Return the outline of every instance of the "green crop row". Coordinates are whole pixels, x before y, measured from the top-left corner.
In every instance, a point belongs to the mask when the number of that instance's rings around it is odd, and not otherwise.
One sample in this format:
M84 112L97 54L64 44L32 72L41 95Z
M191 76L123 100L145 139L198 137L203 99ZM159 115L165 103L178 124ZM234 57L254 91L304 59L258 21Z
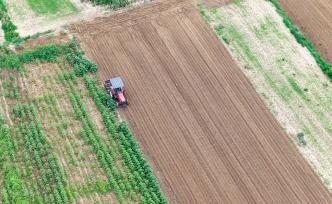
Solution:
M322 58L313 45L304 35L295 25L286 14L282 9L277 0L268 0L275 6L276 10L283 19L284 24L288 27L290 31L294 36L299 44L300 44L308 49L324 73L332 80L332 65Z
M24 142L30 156L33 162L24 162L32 165L28 167L27 174L33 175L33 165L38 171L37 182L39 189L43 189L41 193L42 193L42 197L37 202L42 203L40 202L63 203L68 203L69 199L68 194L65 189L66 183L66 179L63 171L56 156L50 151L50 147L47 141L47 137L43 130L43 126L38 119L39 117L36 109L33 103L22 103L24 104L19 104L14 107L13 110L15 117L20 116L15 120L19 121L18 126L19 131L20 135L24 138Z
M21 177L21 173L19 167L15 164L16 158L16 148L12 139L10 126L6 125L4 119L0 115L0 168L4 175L4 185L2 190L3 196L2 203L27 203L27 199L24 193L23 188Z
M84 79L86 83L89 91L101 113L106 129L109 134L110 140L115 140L122 139L119 146L121 156L129 170L128 174L124 175L115 162L117 155L106 146L90 116L82 100L82 97L69 76L66 80L62 79L63 84L67 88L67 92L75 112L77 119L82 121L83 125L81 136L92 146L92 150L96 153L99 164L108 176L111 189L114 191L120 203L124 203L129 194L135 194L134 199L135 201L137 194L142 195L140 198L141 203L165 203L166 200L161 193L159 186L153 176L151 169L146 170L147 163L143 158L137 159L142 154L136 154L137 150L132 150L132 147L129 142L125 142L126 138L121 133L118 135L117 121L114 115L110 115L109 108L104 105L95 88L95 84L85 74ZM129 180L125 179L128 175Z
M84 54L79 48L75 39L73 40L72 40L64 50L65 50L66 60L73 66L75 74L78 76L82 76L87 73L89 72L94 73L97 71L97 67L96 64L87 59Z
M114 191L120 203L125 203L125 196L126 186L123 190L120 186L120 183L123 183L123 176L117 167L115 160L115 155L111 153L102 138L95 124L93 123L92 118L88 112L86 107L83 101L82 97L72 81L64 78L61 79L61 80L66 89L70 101L74 110L75 118L82 122L82 129L80 134L91 147L94 152L96 153L99 164L104 171L108 177L111 189Z
M9 73L9 76L7 80L0 80L2 81L2 85L4 90L4 94L6 98L7 97L14 99L14 98L18 100L20 97L18 85L16 84L15 77L13 73Z
M90 93L94 100L97 107L101 113L103 121L111 139L113 140L117 140L119 144L121 156L129 170L130 175L133 176L134 185L139 189L139 191L143 196L141 200L142 203L167 203L167 201L160 189L160 187L156 179L153 174L151 169L140 150L138 145L135 140L128 127L124 122L118 125L116 120L115 113L110 113L110 111L102 102L101 98L106 97L97 92L97 81L90 79L86 74L83 78L86 85ZM104 91L103 95L107 95Z
M5 40L8 42L12 42L15 38L19 38L19 35L16 30L17 28L12 22L8 14L8 11L6 6L3 0L0 0L0 19L2 23L2 28L4 32L5 36Z
M145 159L135 139L128 126L126 122L122 122L119 127L119 136L121 143L121 149L123 153L125 161L129 168L132 172L138 171L141 176L148 182L148 188L151 193L153 197L149 200L146 201L151 204L150 200L158 203L167 203L167 201L160 189L160 187L156 179L153 174L152 170Z

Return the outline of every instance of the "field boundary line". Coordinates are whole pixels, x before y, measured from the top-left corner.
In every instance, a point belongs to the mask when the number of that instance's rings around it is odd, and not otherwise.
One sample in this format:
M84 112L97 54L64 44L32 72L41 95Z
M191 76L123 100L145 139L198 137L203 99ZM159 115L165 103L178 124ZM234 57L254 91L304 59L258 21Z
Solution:
M312 42L305 37L305 36L300 30L287 15L280 5L277 1L278 0L269 0L274 6L275 7L278 14L282 17L283 21L286 26L290 31L300 45L307 48L308 50L314 58L317 63L321 69L327 76L330 80L332 83L332 64L328 63L319 53L314 47Z

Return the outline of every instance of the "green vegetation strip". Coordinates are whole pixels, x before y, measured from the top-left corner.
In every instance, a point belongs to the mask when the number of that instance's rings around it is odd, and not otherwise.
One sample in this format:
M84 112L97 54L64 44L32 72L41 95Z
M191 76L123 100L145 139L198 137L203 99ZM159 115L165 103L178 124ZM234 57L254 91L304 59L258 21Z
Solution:
M66 13L69 12L77 12L78 10L73 4L70 0L27 0L28 3L32 10L37 14L58 14L56 13L67 11Z
M51 44L43 46L41 46L36 48L32 50L27 50L24 52L20 54L15 54L8 50L5 50L3 55L0 55L0 68L13 68L17 70L22 71L23 69L23 64L26 63L30 63L35 61L46 62L53 62L60 56L62 47L57 45Z
M320 55L315 49L313 45L304 35L295 25L286 14L282 9L277 0L270 0L271 3L275 6L276 10L283 19L284 24L288 27L291 33L293 34L297 41L299 43L303 46L307 48L315 59L318 64L324 73L332 80L332 65L330 64L320 56Z
M15 38L19 38L19 35L16 30L17 28L12 22L8 14L8 10L3 0L0 0L0 19L2 24L2 28L4 32L5 38L6 41L9 42L13 41Z
M112 7L110 8L116 9L127 6L128 5L138 0L89 0L95 4L100 5L108 5Z
M4 180L2 184L4 186L2 191L3 197L2 203L27 203L27 199L25 195L23 190L22 179L21 171L16 162L16 154L17 148L14 144L11 133L12 133L12 129L7 125L6 126L5 121L1 115L0 117L0 168L4 175Z

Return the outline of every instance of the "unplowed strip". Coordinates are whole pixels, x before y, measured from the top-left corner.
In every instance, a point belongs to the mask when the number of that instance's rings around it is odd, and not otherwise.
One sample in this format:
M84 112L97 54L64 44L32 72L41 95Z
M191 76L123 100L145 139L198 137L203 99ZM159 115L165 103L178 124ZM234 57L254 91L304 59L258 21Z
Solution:
M119 75L124 79L128 92L129 108L120 110L120 115L128 121L161 184L163 190L172 203L332 203L332 197L298 152L288 137L266 107L225 48L201 18L198 12L189 4L182 2L178 5L161 2L162 6L147 6L147 11L143 7L88 23L74 25L72 30L77 33L83 46L90 58L97 62L101 81ZM145 18L139 18L140 13L144 14Z
M332 1L330 0L278 0L281 6L286 12L288 16L289 16L305 35L308 39L314 43L314 47L320 52L325 59L327 59L332 64Z

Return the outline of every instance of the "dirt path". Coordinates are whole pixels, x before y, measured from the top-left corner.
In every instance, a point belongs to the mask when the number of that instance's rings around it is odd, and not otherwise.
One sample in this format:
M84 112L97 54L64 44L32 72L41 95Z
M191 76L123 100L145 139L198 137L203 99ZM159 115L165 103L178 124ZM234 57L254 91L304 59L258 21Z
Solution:
M308 0L278 0L281 6L286 12L287 14L294 22L306 36L309 40L313 42L315 47L322 55L326 59L332 64L332 33L332 0L314 0L316 1Z
M72 30L79 35L79 38L89 57L96 61L100 69L99 76L102 81L114 75L122 75L128 90L129 108L120 110L121 117L128 121L161 184L163 190L172 203L327 203L332 202L330 194L302 157L281 127L266 108L252 86L233 60L228 52L200 17L198 11L185 1L167 1L153 4L111 17L98 19L94 22L74 25Z

